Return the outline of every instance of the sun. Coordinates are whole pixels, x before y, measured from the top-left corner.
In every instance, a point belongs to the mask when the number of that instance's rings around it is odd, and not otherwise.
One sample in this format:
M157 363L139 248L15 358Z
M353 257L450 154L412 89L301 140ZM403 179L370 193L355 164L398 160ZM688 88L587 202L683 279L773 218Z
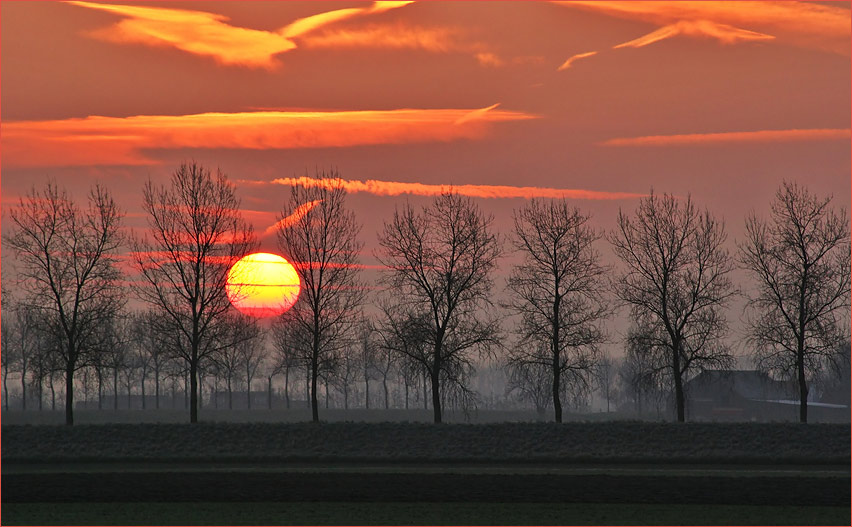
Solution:
M294 305L300 292L300 279L294 267L284 258L278 255L269 253L254 253L239 259L227 273L226 292L231 303L242 313L259 318L274 316L284 313Z

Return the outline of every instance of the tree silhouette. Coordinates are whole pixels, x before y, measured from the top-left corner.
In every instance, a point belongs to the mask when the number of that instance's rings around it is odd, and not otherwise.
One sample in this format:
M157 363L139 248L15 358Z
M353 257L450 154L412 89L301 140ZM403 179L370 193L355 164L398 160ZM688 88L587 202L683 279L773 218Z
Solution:
M295 305L281 316L292 326L290 330L300 334L297 340L308 345L303 351L310 370L310 395L313 421L318 422L317 382L320 376L325 375L335 356L347 348L349 331L358 318L358 308L362 301L363 292L358 276L357 262L362 245L358 240L360 229L353 212L345 207L346 192L337 172L316 174L321 183L315 187L292 186L289 200L282 213L282 219L290 217L298 210L304 210L304 203L315 202L314 206L298 221L290 225L283 221L279 222L278 238L280 248L286 256L293 261L301 281L301 292Z
M392 220L386 223L378 238L381 248L380 261L390 269L385 280L393 289L397 303L422 324L424 338L431 348L428 358L409 357L420 362L427 371L431 380L434 421L439 424L442 419L442 378L452 382L463 392L467 393L463 383L469 362L469 353L473 350L487 351L498 340L497 321L483 317L484 311L490 304L489 294L493 283L491 276L501 249L492 231L493 218L483 214L470 199L449 191L441 194L418 214L409 204L395 212ZM385 311L393 316L394 311Z
M784 182L777 192L771 207L771 220L764 220L753 214L746 221L747 240L740 245L740 262L757 281L757 289L749 297L750 316L749 321L750 338L759 366L796 378L800 402L799 420L807 423L808 379L827 365L844 359L841 344L849 338L850 277L850 239L849 220L845 210L835 210L830 207L831 197L821 198L794 183Z
M708 212L700 213L695 207L690 197L683 199L668 195L658 196L652 193L641 200L634 218L619 211L617 229L608 236L616 254L626 267L613 281L614 292L631 309L633 318L652 328L647 337L653 341L647 349L660 350L666 354L666 362L673 381L678 422L685 421L685 402L683 384L689 372L699 367L724 366L731 362L731 356L720 340L728 328L722 311L734 291L728 275L734 266L724 245L726 238L723 225Z
M568 381L584 382L595 362L599 344L607 339L601 325L609 311L605 299L604 275L609 269L600 263L600 257L593 245L601 236L589 224L590 217L569 206L565 200L543 201L534 199L514 213L514 247L523 255L523 261L514 268L508 282L508 288L511 293L507 307L522 317L518 330L521 342L510 351L510 363L537 363L550 370L551 393L556 423L562 421L561 383Z
M25 302L42 312L47 326L44 331L52 331L60 342L57 351L60 365L65 374L65 423L73 425L74 373L84 365L84 359L94 333L113 316L122 304L122 291L119 286L120 273L116 266L118 250L123 242L120 227L121 214L108 191L97 184L89 191L87 207L81 208L55 182L48 182L42 190L34 188L9 211L13 226L6 240L15 252L20 265L18 271L22 286L29 294Z
M173 174L169 186L159 186L150 181L143 188L143 208L148 215L149 235L133 241L133 257L141 278L135 288L136 294L144 301L155 307L163 318L160 322L164 327L161 333L167 335L176 354L182 358L188 370L190 389L190 423L198 421L198 372L200 362L217 350L216 324L231 306L225 291L227 272L232 264L255 248L255 237L251 228L241 217L234 187L222 172L213 173L195 162L182 164Z

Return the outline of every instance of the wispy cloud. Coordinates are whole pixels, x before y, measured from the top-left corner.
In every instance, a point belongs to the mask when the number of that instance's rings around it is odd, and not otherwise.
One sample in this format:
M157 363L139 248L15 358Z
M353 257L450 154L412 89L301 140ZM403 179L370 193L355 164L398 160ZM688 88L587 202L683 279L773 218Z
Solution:
M496 109L492 106L485 109L411 109L325 112L319 111L273 111L230 113L210 113L174 116L91 117L67 120L2 122L4 166L51 166L108 164L115 165L139 165L157 163L142 153L148 149L205 148L273 149L336 147L477 139L485 137L493 123L532 119L538 116L521 112Z
M557 69L557 71L560 71L568 69L572 66L575 61L590 57L595 55L599 52L595 51L592 51L573 55L560 65Z
M132 5L104 4L82 1L69 1L72 5L109 12L125 18L111 26L94 31L91 36L116 43L136 43L154 46L172 47L192 54L211 57L222 64L271 69L279 64L275 57L279 54L297 48L295 39L333 23L354 17L380 13L406 5L411 2L375 2L368 6L330 11L297 20L276 31L268 31L234 26L228 23L228 16L208 12L160 7L148 7Z
M624 19L639 20L663 26L675 26L684 21L693 25L688 34L684 28L669 27L666 32L678 30L679 34L711 36L718 38L730 38L737 34L745 36L744 30L776 37L776 42L848 55L850 51L850 9L813 2L729 1L645 1L641 2L625 1L578 0L558 3L567 7L584 9ZM712 24L717 27L706 31L699 25L703 22Z
M448 28L429 28L405 25L399 23L392 25L371 25L366 27L333 29L307 36L301 41L306 48L373 48L418 49L434 52L447 52L462 47L456 40L459 32Z
M748 41L760 41L773 40L774 36L746 30L725 24L721 24L705 20L683 20L663 27L653 32L633 40L614 46L614 49L628 47L637 48L642 47L670 38L682 35L696 37L709 37L726 44Z
M640 194L621 192L612 192L577 189L567 189L540 187L493 185L445 185L374 180L365 180L325 179L305 177L283 178L274 179L270 183L279 185L292 186L317 187L325 186L331 188L339 184L350 193L363 192L381 196L396 196L404 194L427 196L438 195L450 189L464 196L483 198L559 198L601 200L630 199L645 196ZM266 182L255 182L262 184Z
M731 143L759 143L782 142L849 140L850 136L850 129L791 129L789 130L770 130L739 132L705 133L695 134L661 135L610 139L599 144L603 146L650 146L695 145Z
M298 222L311 210L323 200L314 200L303 204L296 208L293 213L283 218L266 228L261 236L265 237L273 235L281 229L286 229Z

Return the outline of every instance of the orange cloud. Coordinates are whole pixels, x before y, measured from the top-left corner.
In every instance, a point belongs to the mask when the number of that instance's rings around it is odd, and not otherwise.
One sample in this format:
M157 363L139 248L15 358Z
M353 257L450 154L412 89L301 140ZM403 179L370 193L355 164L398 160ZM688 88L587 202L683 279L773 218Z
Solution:
M572 66L574 62L578 60L596 55L599 52L595 51L591 51L574 55L568 59L561 65L557 69L557 71L560 71L568 69Z
M603 200L626 199L642 197L643 194L583 190L579 189L563 189L540 187L525 187L494 185L443 185L372 180L319 179L302 176L297 178L278 178L270 182L277 185L313 187L324 186L334 189L339 183L349 192L364 192L380 196L395 196L403 194L426 196L438 195L450 189L462 195L480 198L531 198L535 197Z
M297 45L293 39L332 23L357 16L379 13L405 5L411 2L375 2L368 7L350 8L326 12L297 20L277 31L269 31L238 27L230 25L226 16L207 12L168 8L96 3L84 1L69 1L72 5L110 12L125 17L117 24L91 32L91 36L116 43L136 43L155 46L173 47L192 54L211 57L224 65L236 65L270 69L278 66L275 55L295 49Z
M2 122L4 166L51 166L108 164L119 165L139 165L157 163L141 153L147 149L201 148L281 149L330 147L478 139L487 133L492 123L536 118L536 115L496 109L492 106L485 109L412 109L326 112L318 111L271 111L228 113L210 113L176 116L91 117L65 120Z
M737 143L795 142L803 141L848 140L850 136L850 129L792 129L790 130L769 130L745 132L734 132L670 135L661 135L610 139L599 144L603 146L656 146L708 144Z
M354 48L358 47L371 48L420 49L435 52L447 52L460 46L454 42L458 32L447 28L431 28L413 27L398 24L391 26L385 26L373 25L362 28L348 28L328 30L318 34L306 36L302 41L306 48Z
M705 20L692 21L688 20L683 20L663 27L651 33L630 41L614 46L614 49L628 47L639 48L666 39L682 35L697 37L708 37L717 39L723 43L728 44L744 41L758 41L773 40L773 36L746 30Z
M850 51L850 28L852 24L849 9L814 2L728 1L645 1L641 2L627 1L615 1L579 0L558 3L568 7L585 9L620 18L643 21L663 26L675 25L679 22L688 21L695 24L701 21L727 26L737 31L749 30L776 37L776 42L848 55ZM697 29L692 29L700 34L708 34ZM732 31L722 29L723 33Z
M502 67L508 62L488 49L484 43L463 41L459 29L445 27L429 28L407 25L398 23L394 25L372 25L367 27L334 29L307 36L299 42L306 48L323 49L360 48L405 49L422 50L435 53L470 53L482 67ZM522 58L515 58L511 63L519 63L526 60Z
M263 237L270 236L278 232L278 230L288 228L300 220L313 208L323 200L314 200L301 205L291 214L281 219L263 231Z

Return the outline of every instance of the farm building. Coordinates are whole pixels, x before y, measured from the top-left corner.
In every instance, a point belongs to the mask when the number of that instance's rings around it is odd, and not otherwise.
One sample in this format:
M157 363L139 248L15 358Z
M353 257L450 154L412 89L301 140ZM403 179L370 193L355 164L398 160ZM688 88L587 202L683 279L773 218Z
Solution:
M775 380L764 372L753 370L705 370L685 384L687 418L694 421L798 421L799 403L796 382ZM817 390L811 389L809 399L809 413L812 421L849 421L849 405L823 402L817 399Z

